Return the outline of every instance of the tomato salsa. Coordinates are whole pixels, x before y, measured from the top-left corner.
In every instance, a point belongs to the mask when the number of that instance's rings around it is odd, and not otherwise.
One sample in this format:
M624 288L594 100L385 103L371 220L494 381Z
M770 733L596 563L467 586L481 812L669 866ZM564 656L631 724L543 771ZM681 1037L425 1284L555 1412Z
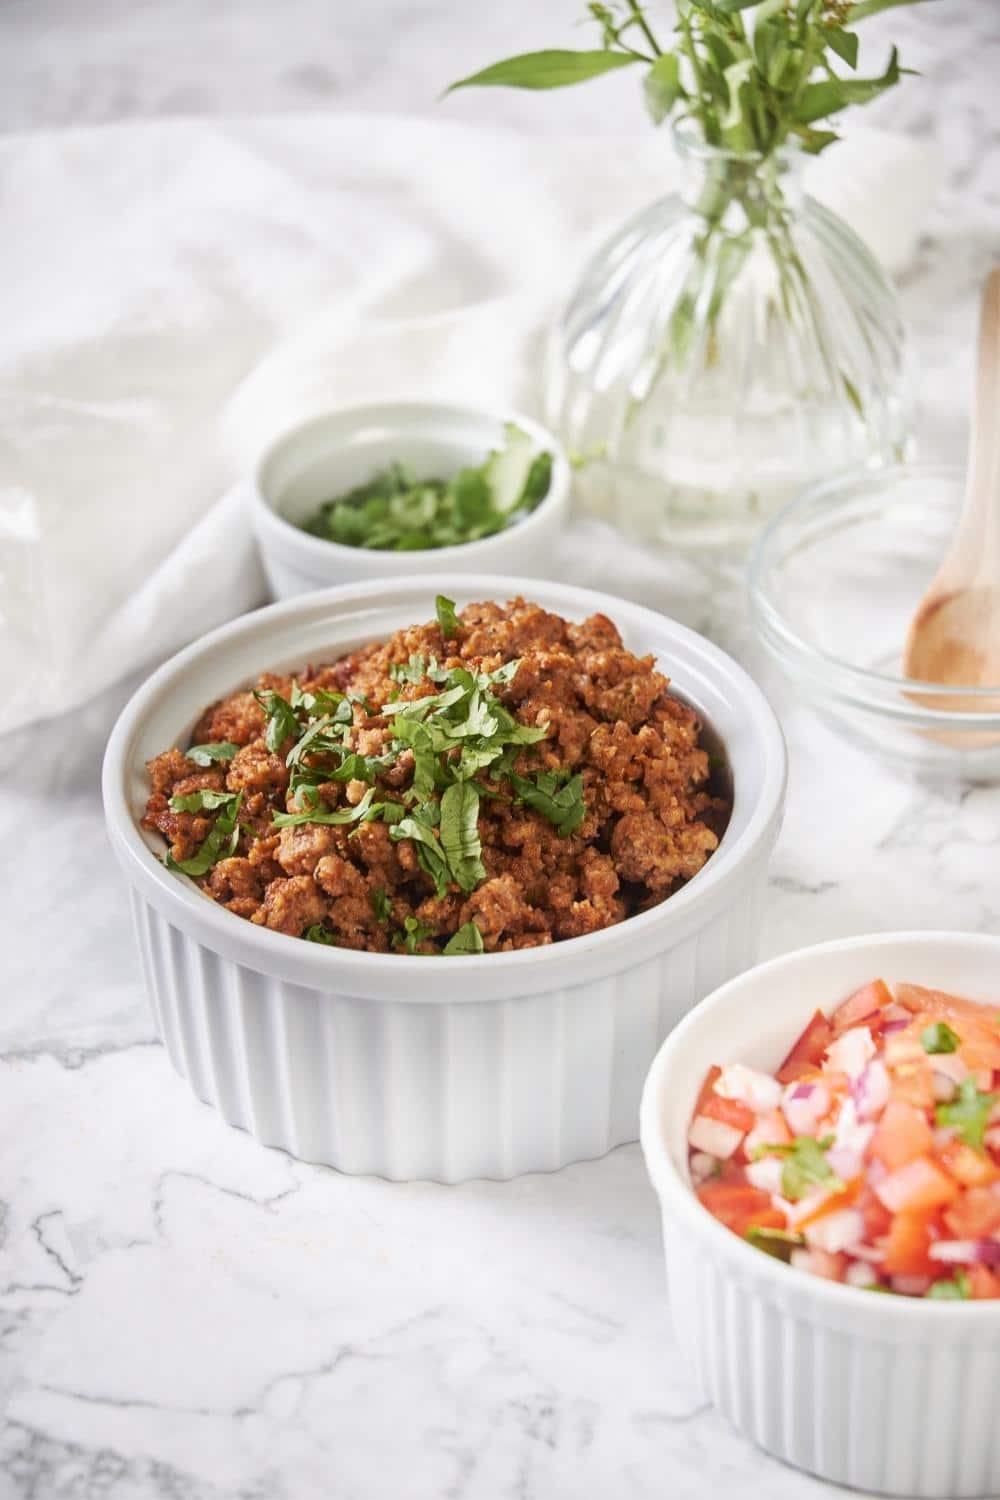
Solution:
M845 999L829 1016L817 1010L774 1075L737 1063L708 1071L688 1131L690 1175L699 1200L722 1224L760 1249L813 1274L872 1291L943 1300L1000 1298L1000 1012L994 1007L919 986L873 981Z

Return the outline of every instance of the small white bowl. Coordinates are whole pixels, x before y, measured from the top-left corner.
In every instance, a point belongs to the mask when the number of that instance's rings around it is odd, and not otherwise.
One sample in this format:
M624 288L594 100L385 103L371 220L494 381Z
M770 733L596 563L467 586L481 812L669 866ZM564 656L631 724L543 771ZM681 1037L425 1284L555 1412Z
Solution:
M830 1282L791 1267L745 1244L702 1207L691 1188L687 1165L687 1126L707 1068L739 1060L767 1069L776 1068L816 1007L826 1010L870 978L916 982L991 1003L1000 1001L1000 937L903 933L854 938L800 950L751 970L712 993L671 1033L652 1066L641 1105L641 1139L649 1173L660 1200L670 1304L677 1338L705 1394L740 1432L779 1459L835 1482L884 1494L954 1499L1000 1493L1000 1429L994 1408L1000 1383L1000 1303L927 1301L879 1295Z
M659 614L602 594L532 579L448 574L394 582L383 580L295 599L235 620L178 654L155 673L126 706L112 734L104 762L103 785L108 834L128 880L144 972L161 1036L178 1071L232 1123L305 1159L396 1179L506 1177L595 1157L636 1136L642 1081L660 1040L699 995L754 961L767 865L783 811L786 759L780 728L763 695L742 669L713 644ZM226 911L162 865L163 841L138 827L148 793L144 762L167 746L184 745L204 705L272 670L335 657L432 615L437 592L459 603L523 595L574 620L602 611L616 621L630 650L654 655L721 741L733 774L735 807L719 847L696 877L667 901L614 927L546 947L466 957L383 955L325 947L261 928Z
M398 578L453 570L493 572L516 571L551 553L569 507L570 468L560 443L546 428L522 414L493 412L446 403L395 402L335 409L301 422L269 445L258 462L251 497L252 520L272 595L280 599L325 587L380 577ZM532 512L499 534L455 546L418 551L371 550L328 541L301 530L301 523L323 503L367 481L396 460L425 477L452 478L461 468L481 465L489 452L502 444L505 423L514 422L532 438L536 452L550 452L553 460L550 489Z

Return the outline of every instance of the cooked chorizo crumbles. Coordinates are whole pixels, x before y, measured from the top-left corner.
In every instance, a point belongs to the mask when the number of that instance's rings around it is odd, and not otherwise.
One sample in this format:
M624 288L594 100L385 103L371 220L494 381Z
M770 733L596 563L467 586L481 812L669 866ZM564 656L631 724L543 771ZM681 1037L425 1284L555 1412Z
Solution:
M205 709L187 750L167 749L146 766L152 787L142 824L167 839L167 866L192 878L207 896L244 919L286 934L358 950L428 954L516 950L592 933L657 904L697 873L716 847L729 813L729 802L710 788L710 760L696 713L674 695L652 659L626 651L614 623L601 614L573 624L524 600L470 604L460 613L439 597L436 618L326 664L306 666L294 675L262 674L255 689L237 692Z

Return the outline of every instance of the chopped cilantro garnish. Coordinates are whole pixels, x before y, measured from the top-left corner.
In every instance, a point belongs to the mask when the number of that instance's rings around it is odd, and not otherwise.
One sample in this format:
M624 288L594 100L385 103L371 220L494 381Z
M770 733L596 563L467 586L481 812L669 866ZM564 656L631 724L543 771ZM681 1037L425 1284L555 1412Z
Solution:
M957 1049L961 1040L957 1033L945 1022L936 1022L924 1028L921 1034L921 1044L924 1051L929 1054L947 1054L954 1053Z
M383 926L387 925L391 917L391 902L386 889L380 887L372 892L371 899L372 907L378 923Z
M462 781L449 786L441 796L440 841L453 877L462 891L470 892L485 878L486 872L481 859L482 850L478 829L479 793L472 781Z
M957 1098L949 1103L939 1103L936 1108L936 1120L939 1125L952 1127L963 1142L983 1154L985 1133L989 1115L998 1098L997 1094L980 1092L971 1076L965 1078L960 1085Z
M239 746L233 742L222 741L202 744L189 747L184 753L186 757L202 767L207 767L214 762L231 760L239 750Z
M254 697L265 713L267 724L265 739L268 750L274 753L290 738L298 738L300 730L298 719L292 705L283 697L274 690L255 691Z
M456 611L455 602L442 595L437 595L436 600L436 615L442 634L446 639L455 636L459 631L461 624Z
M175 812L192 812L214 810L231 803L236 797L235 793L204 788L189 794L171 797L169 803L170 809Z
M188 859L177 861L168 853L165 858L166 868L195 877L202 876L222 859L231 856L237 847L240 832L239 813L242 800L242 792L227 795L224 802L216 803L220 810L207 836L195 854ZM192 797L205 797L206 792L191 794ZM190 798L178 798L171 801L187 802Z
M303 524L303 529L322 539L349 546L383 550L409 551L451 546L496 534L534 509L550 489L552 460L548 453L535 453L532 438L514 424L507 424L503 448L491 454L479 467L464 469L451 480L418 478L400 463L394 463L366 483L320 505Z
M805 1244L804 1236L797 1232L766 1226L751 1225L746 1232L745 1238L754 1246L777 1258L786 1262L790 1260L792 1250Z
M364 819L371 807L374 795L374 790L370 787L356 806L334 809L313 807L299 813L274 813L272 819L273 826L281 828L309 823L329 825L344 825Z
M480 953L484 951L484 946L482 936L475 922L470 921L460 926L445 946L443 950L444 955L463 955Z
M312 942L332 946L337 946L337 940L335 935L321 923L316 923L309 927L304 934L305 939Z
M395 946L403 949L410 954L417 953L421 945L433 936L433 927L412 916L406 916L404 924L405 934L396 934L393 940Z
M580 773L567 778L568 772L542 772L533 779L523 777L511 771L508 775L514 789L522 801L547 818L555 827L560 836L566 836L578 829L587 813L583 797L583 782Z
M784 1197L792 1201L802 1198L812 1186L823 1183L833 1191L843 1187L827 1161L826 1152L833 1143L833 1136L828 1136L818 1140L808 1136L798 1136L790 1144L766 1143L755 1148L751 1154L754 1160L771 1154L784 1157L781 1188Z
M924 1296L936 1300L968 1300L971 1295L971 1288L968 1274L962 1269L957 1269L952 1280L941 1280L934 1282Z

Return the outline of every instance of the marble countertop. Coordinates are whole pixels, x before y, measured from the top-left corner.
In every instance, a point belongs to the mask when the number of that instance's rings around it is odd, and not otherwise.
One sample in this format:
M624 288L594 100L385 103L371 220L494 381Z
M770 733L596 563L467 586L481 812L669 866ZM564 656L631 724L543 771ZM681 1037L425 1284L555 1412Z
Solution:
M8 858L3 905L5 1001L0 1019L0 1390L7 1420L0 1438L0 1500L507 1500L714 1496L718 1500L819 1500L830 1488L765 1458L701 1403L675 1353L665 1303L657 1211L637 1145L552 1175L450 1188L349 1178L299 1163L225 1127L172 1073L145 1004L121 881L104 838L96 783L107 730L135 681L122 682L71 716L0 738L0 840ZM317 0L223 6L97 0L84 11L52 0L11 0L0 12L0 129L10 131L176 114L391 107L420 111L445 72L558 37L571 0L542 9L524 0L494 9L392 2L359 7L337 23ZM786 697L748 641L739 594L691 563L670 569L672 608L736 652L762 680L782 716L791 754L791 789L761 937L762 955L863 930L938 927L1000 931L1000 788L928 787L889 772L831 734ZM931 79L878 105L880 123L940 140L947 181L901 289L920 369L920 445L926 457L961 458L976 288L1000 245L1000 154L994 86L1000 67L1000 12L979 0L952 0L921 12L893 12L892 35ZM558 127L635 129L626 104L610 116L583 90ZM523 132L551 129L556 118L500 95L491 118ZM577 582L603 581L579 530Z

